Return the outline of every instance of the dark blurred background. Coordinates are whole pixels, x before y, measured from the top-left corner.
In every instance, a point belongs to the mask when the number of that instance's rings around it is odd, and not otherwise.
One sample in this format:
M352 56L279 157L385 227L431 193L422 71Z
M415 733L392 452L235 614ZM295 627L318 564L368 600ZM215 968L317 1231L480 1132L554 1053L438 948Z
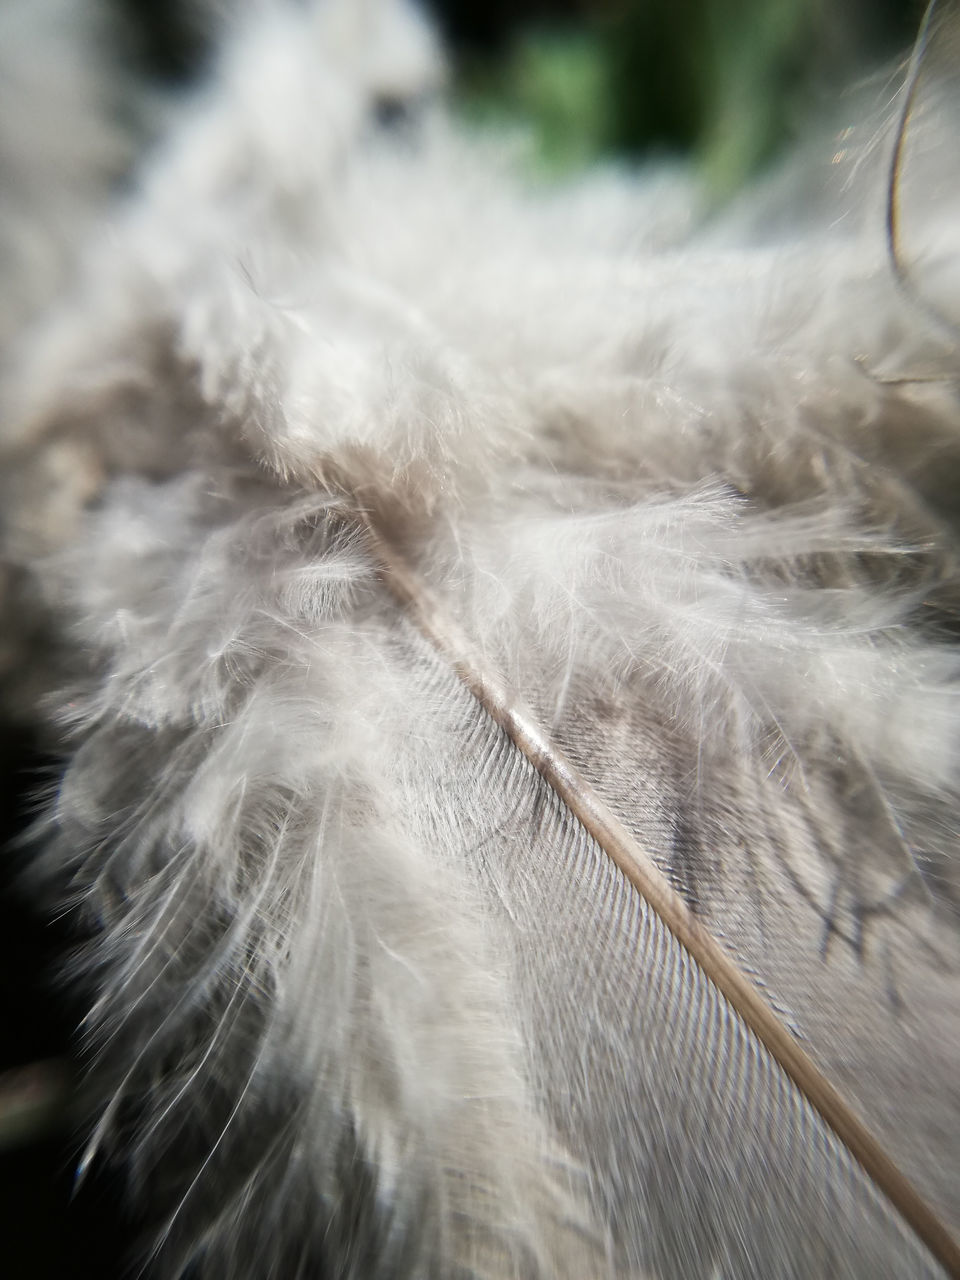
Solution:
M484 120L524 119L536 130L548 165L563 169L605 154L642 155L654 150L695 155L720 195L730 194L801 132L810 115L826 109L842 85L902 53L912 42L925 6L916 0L645 0L437 0L425 6L435 16L453 56L458 97L465 110ZM212 5L180 0L114 0L129 21L132 53L143 71L164 81L185 83L201 72L210 46Z
M801 134L809 120L826 117L845 83L880 67L892 68L913 39L923 8L913 0L631 0L623 4L578 0L440 0L432 6L452 52L456 101L462 115L483 125L522 120L532 132L542 165L558 175L609 156L687 155L700 167L718 202L728 198ZM22 858L14 838L28 825L34 795L55 783L56 766L24 729L8 729L0 741L0 835L9 849L0 866L0 933L5 951L0 983L5 1033L0 1043L0 1161L0 1272L13 1280L119 1276L137 1225L125 1217L121 1180L100 1170L74 1195L75 1146L64 1100L69 1096L69 1043L83 1011L52 979L77 942L67 921L45 921L15 887ZM201 79L213 45L217 4L172 0L111 0L120 46L134 76L173 91Z

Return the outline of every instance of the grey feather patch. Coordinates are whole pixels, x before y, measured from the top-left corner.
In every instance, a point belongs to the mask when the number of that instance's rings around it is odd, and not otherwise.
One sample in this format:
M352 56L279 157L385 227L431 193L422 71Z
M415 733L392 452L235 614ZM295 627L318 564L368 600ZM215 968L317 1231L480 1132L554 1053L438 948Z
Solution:
M960 461L956 351L893 276L882 226L868 224L890 158L870 152L871 120L818 160L796 159L783 183L821 192L785 219L773 185L706 227L693 173L595 174L551 191L525 182L508 145L466 133L437 98L443 63L423 16L400 0L250 5L227 32L207 90L171 109L168 133L118 199L99 174L125 152L95 108L77 245L59 238L79 196L50 182L49 232L64 288L35 280L5 318L19 345L0 367L10 705L44 723L64 756L62 782L38 829L37 891L82 913L97 935L73 973L90 995L80 1040L91 1110L82 1165L114 1160L150 1225L139 1256L158 1277L518 1280L687 1280L960 1275L960 877L957 850L956 478ZM932 200L919 238L957 262L956 219ZM419 104L402 134L375 126L383 101ZM3 196L0 254L19 241Z

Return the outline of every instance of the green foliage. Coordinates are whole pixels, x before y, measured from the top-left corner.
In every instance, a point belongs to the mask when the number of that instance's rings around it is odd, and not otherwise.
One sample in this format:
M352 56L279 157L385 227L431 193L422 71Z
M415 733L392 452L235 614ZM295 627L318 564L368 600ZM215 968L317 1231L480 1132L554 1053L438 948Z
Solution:
M879 0L868 8L855 1L838 7L825 0L628 0L616 6L596 9L576 27L522 29L502 58L468 62L462 77L461 105L466 116L482 124L523 122L532 132L540 165L549 173L564 173L605 154L690 153L701 166L707 186L719 201L733 194L799 132L812 103L825 100L851 72L909 42L914 13L910 0Z
M538 161L548 173L557 174L584 166L610 145L610 86L602 42L591 31L534 30L518 36L507 56L496 62L475 62L465 67L460 96L461 109L468 118L483 125L525 124L533 134Z

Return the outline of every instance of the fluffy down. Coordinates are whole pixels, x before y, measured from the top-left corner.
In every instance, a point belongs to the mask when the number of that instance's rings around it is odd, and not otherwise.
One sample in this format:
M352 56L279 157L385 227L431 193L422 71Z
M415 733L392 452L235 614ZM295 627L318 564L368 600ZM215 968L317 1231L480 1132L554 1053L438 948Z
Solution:
M581 769L855 1103L943 1218L960 1228L960 866L957 859L957 506L960 436L954 335L893 277L882 227L885 150L847 132L842 165L830 140L726 216L707 222L692 174L603 170L560 188L525 179L522 143L466 135L442 103L443 60L422 14L394 0L244 5L208 84L185 104L122 193L101 181L108 127L76 162L95 193L70 288L27 287L32 319L2 370L6 572L42 614L46 648L28 676L65 755L63 779L40 830L42 876L97 927L81 976L92 996L82 1035L95 1111L84 1159L121 1161L155 1228L144 1248L160 1276L267 1277L903 1276L940 1274L862 1175L538 780L397 606L363 532L371 520ZM915 241L956 271L958 210L921 196L938 165L924 152L908 174ZM409 104L402 129L377 125L377 101Z

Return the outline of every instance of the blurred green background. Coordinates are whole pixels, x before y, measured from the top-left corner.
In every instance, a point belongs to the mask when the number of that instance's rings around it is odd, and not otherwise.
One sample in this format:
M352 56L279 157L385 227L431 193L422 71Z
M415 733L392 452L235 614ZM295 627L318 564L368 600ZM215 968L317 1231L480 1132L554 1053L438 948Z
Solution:
M561 173L608 155L691 154L701 166L708 184L719 198L732 193L803 131L811 116L828 113L831 101L852 78L874 71L908 50L923 15L923 0L426 0L421 5L437 19L453 56L456 100L465 117L480 123L525 122L533 131L544 168ZM131 40L142 69L165 81L187 81L202 69L211 39L210 13L230 6L201 0L113 0L131 19Z
M851 79L870 72L909 48L924 8L913 0L661 0L629 0L623 3L478 4L449 1L438 5L456 59L458 100L466 116L482 121L524 120L533 128L545 167L560 172L608 155L690 154L701 167L708 186L720 199L732 193L802 132L810 118L829 112L831 102Z

